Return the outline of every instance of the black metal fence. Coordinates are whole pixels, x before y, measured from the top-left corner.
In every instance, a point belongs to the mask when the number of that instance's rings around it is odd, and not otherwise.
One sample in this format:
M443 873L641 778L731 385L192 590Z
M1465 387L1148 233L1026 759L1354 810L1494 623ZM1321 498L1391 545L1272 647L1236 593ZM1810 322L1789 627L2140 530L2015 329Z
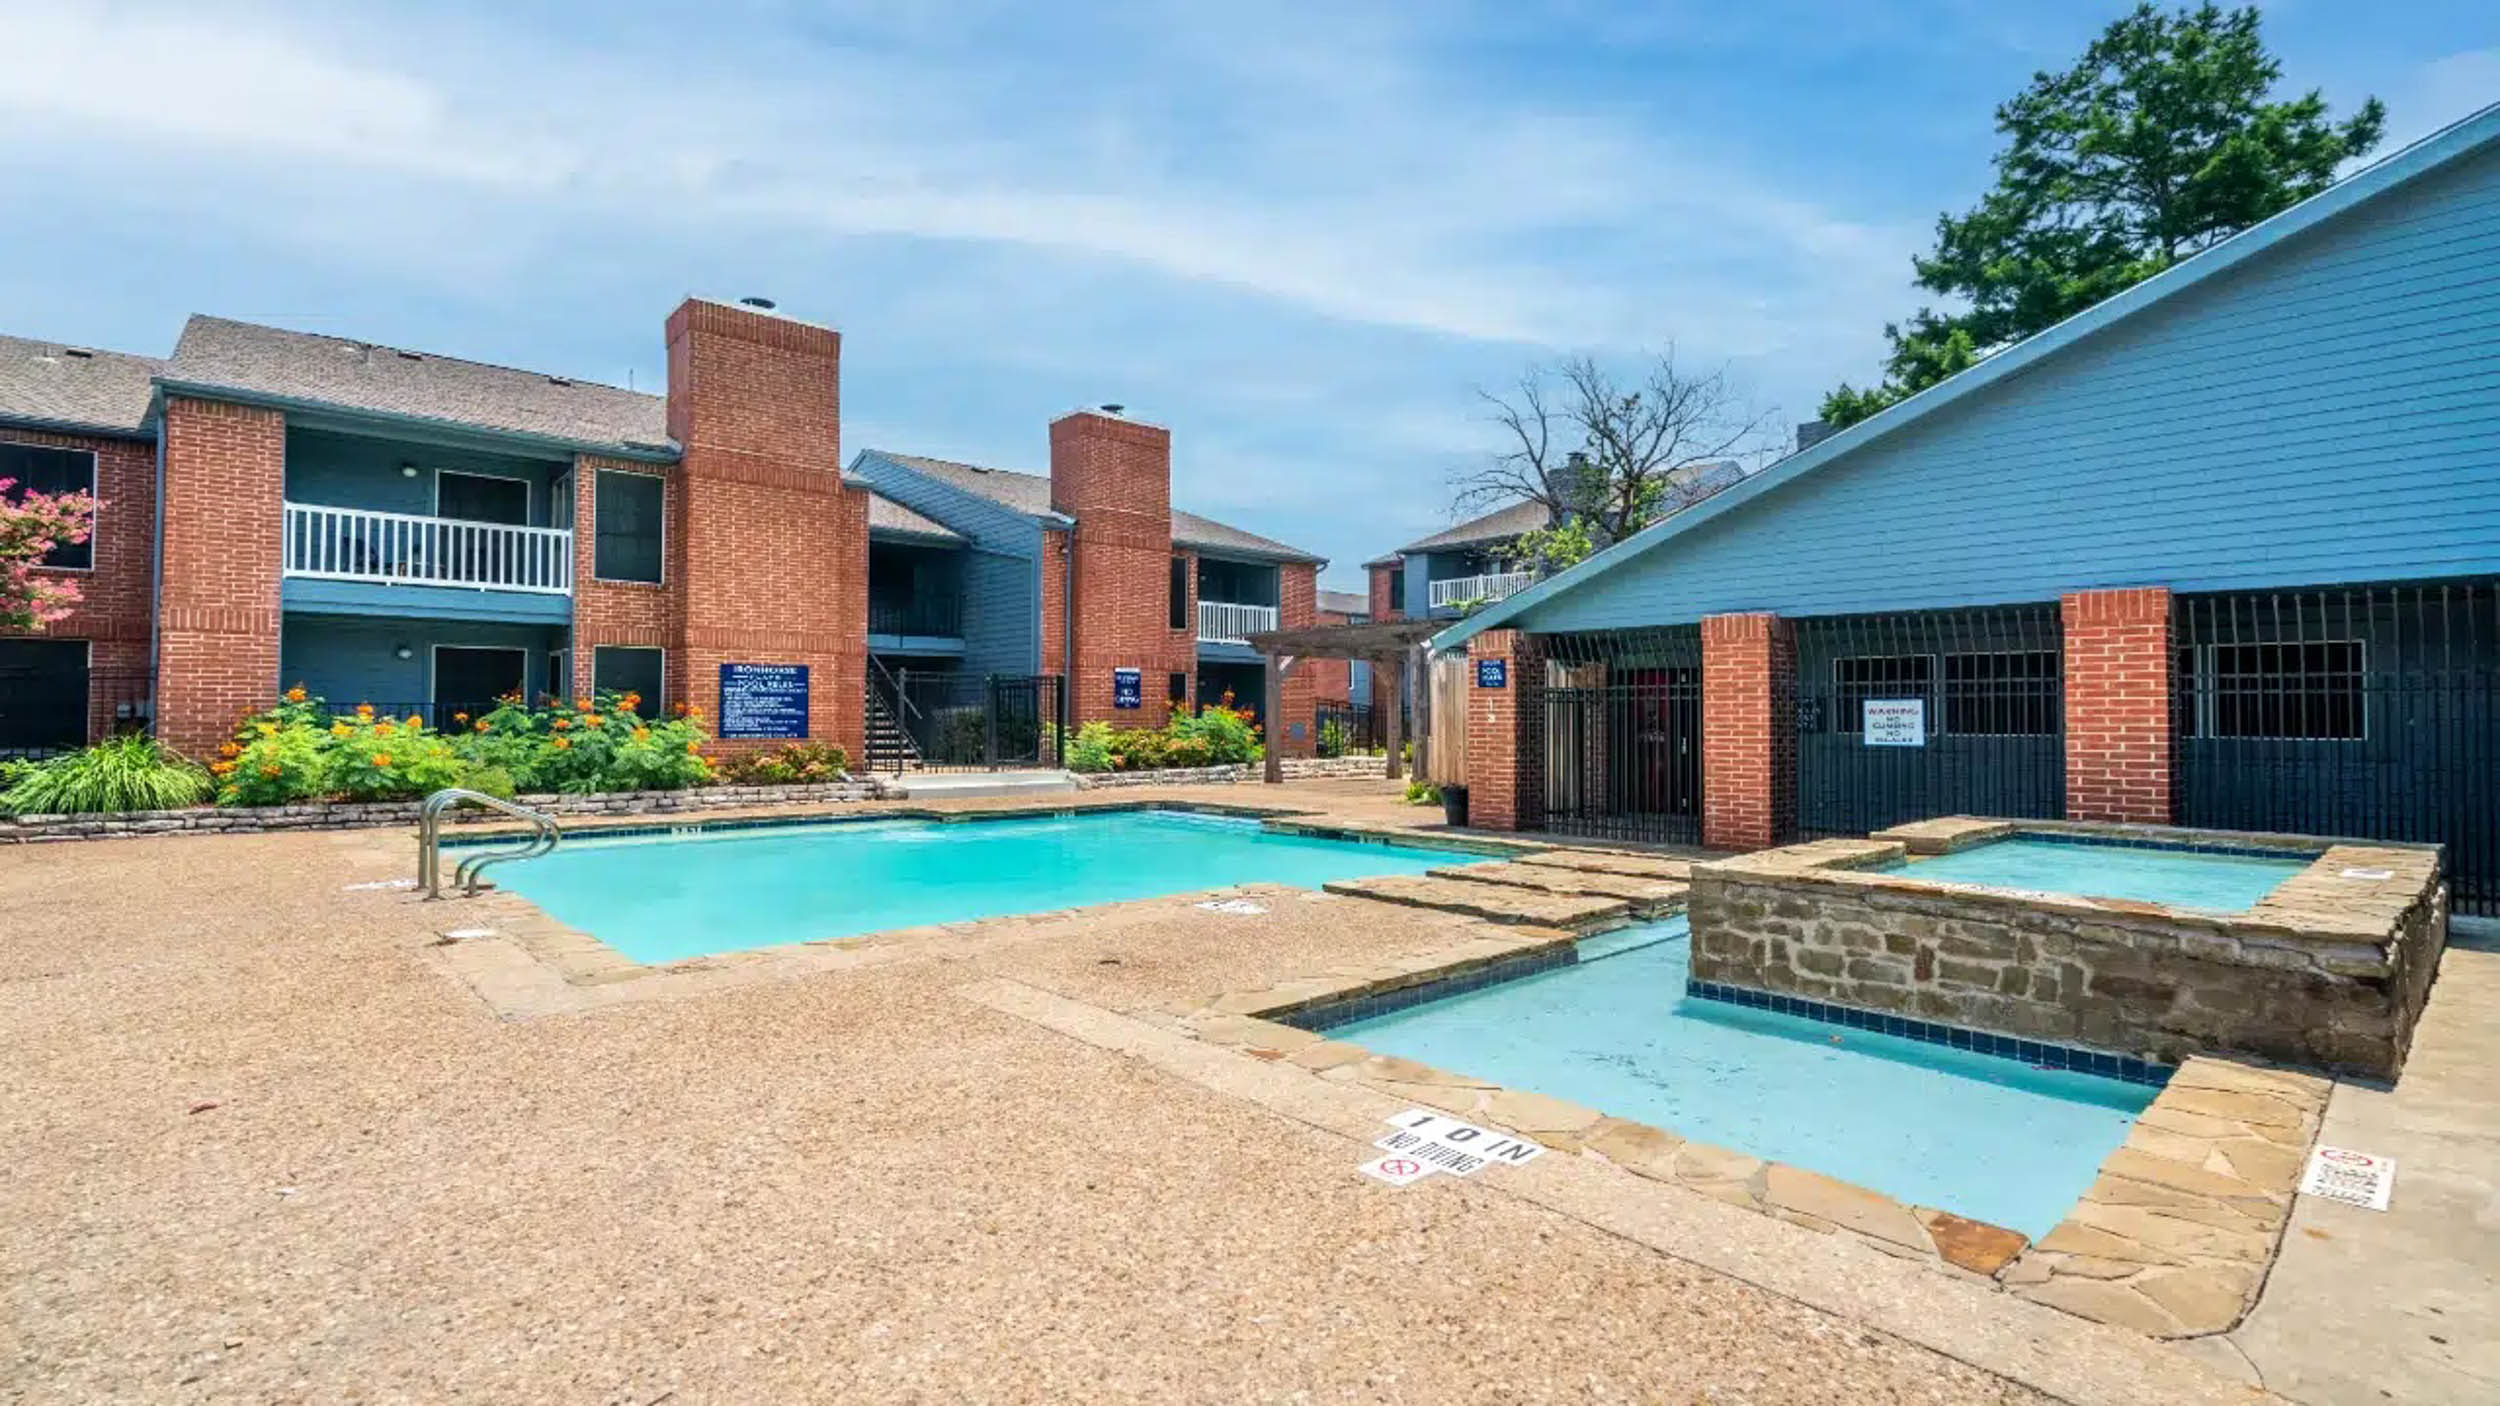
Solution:
M1808 836L1857 835L1907 821L1958 813L2035 819L2063 816L2065 787L2062 629L2056 604L1802 620L1795 623L1798 829Z
M866 761L871 770L894 772L917 770L970 771L1060 765L1060 744L1066 725L1064 682L1057 675L987 675L870 667Z
M1386 723L1378 710L1369 705L1322 699L1315 706L1315 737L1319 755L1328 756L1376 752L1386 749Z
M2443 844L2455 911L2500 915L2500 589L2487 582L2178 597L2174 604L2173 719L2177 815L2184 825Z
M75 750L117 733L147 731L152 727L154 682L153 671L39 667L35 668L0 668L0 758L38 758Z
M1701 654L1696 626L1543 636L1546 669L1544 775L1546 829L1555 833L1653 843L1698 843L1702 788Z

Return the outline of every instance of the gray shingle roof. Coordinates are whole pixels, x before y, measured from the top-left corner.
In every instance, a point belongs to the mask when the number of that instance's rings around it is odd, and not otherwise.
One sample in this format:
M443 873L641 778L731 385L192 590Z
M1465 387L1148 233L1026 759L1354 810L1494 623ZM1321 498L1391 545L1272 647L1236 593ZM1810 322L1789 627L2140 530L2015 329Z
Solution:
M1400 547L1400 554L1498 542L1550 525L1551 513L1544 503L1532 501L1509 505ZM1673 480L1691 490L1690 500L1679 506L1678 511L1743 479L1742 467L1731 460L1685 466L1674 473Z
M140 429L152 396L152 380L164 363L154 358L82 348L0 335L0 420L133 434Z
M1370 609L1369 596L1363 593L1331 590L1320 590L1317 599L1317 607L1320 611L1351 615L1367 615Z
M872 534L900 535L959 542L963 540L962 535L932 519L888 498L872 493L869 500L868 526Z
M978 466L956 461L877 450L878 455L1016 511L1038 516L1052 512L1050 482L1046 476ZM1175 508L1171 513L1174 544L1222 553L1296 562L1322 562L1322 558L1290 545Z
M538 437L579 445L649 450L670 448L663 397L539 373L207 316L191 317L163 374L169 382Z

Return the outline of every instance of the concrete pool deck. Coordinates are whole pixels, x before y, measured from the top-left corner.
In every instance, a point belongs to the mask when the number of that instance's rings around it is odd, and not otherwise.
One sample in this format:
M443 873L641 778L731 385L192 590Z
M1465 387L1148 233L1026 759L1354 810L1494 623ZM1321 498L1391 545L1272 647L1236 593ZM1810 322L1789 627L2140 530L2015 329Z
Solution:
M1201 1043L1155 1018L1177 1001L1467 942L1484 925L1454 913L1279 891L1251 918L1164 899L1005 922L1008 928L875 943L831 969L743 982L701 972L648 997L512 1019L480 1001L456 963L491 947L437 946L442 910L376 884L410 871L404 835L306 832L54 845L0 854L0 1054L15 1077L0 1123L17 1159L0 1192L10 1390L27 1401L383 1398L671 1401L790 1399L1651 1399L1780 1402L2255 1401L2243 1369L1992 1292L1691 1193L1626 1196L1630 1172L1570 1156L1392 1191L1352 1174L1395 1101ZM1185 799L1313 810L1339 823L1396 828L1437 817L1369 781L1190 789ZM2359 1363L2437 1351L2369 1317L2310 1336ZM2377 1265L2371 1226L2325 1243L2295 1234L2276 1275L2293 1275L2308 1243ZM2419 1059L2447 1045L2436 998ZM2489 1105L2448 1115L2491 1134Z

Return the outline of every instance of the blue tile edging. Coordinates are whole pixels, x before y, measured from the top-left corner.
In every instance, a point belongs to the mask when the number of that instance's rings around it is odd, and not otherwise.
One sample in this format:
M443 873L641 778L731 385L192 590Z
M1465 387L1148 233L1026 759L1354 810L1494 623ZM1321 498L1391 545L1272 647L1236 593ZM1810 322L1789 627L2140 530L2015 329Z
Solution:
M2076 846L2163 850L2176 852L2308 862L2313 862L2325 852L2323 848L2314 850L2198 842L2176 842L2067 832L2023 829L2019 827L2003 838ZM1983 841L1966 847L1966 851L1978 850L1995 841Z
M1687 980L1687 997L1760 1010L2022 1062L2030 1066L2088 1074L2156 1088L2165 1086L2173 1071L2171 1065L1867 1010L1718 982Z

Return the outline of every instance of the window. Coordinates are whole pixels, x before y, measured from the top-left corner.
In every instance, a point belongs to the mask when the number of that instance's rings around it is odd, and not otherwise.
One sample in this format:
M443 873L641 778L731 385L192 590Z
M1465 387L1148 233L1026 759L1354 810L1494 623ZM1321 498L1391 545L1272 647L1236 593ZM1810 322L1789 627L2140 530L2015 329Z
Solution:
M557 698L569 698L573 692L570 651L561 649L549 651L546 685L543 691L546 696Z
M434 646L431 702L438 727L453 722L459 713L476 717L492 711L499 699L526 693L527 650L515 647Z
M1402 614L1405 608L1405 572L1402 564L1391 569L1389 577L1389 609Z
M2364 651L2360 640L2206 645L2198 691L2205 701L2201 735L2218 738L2318 740L2355 740L2366 736L2366 710L2363 693Z
M1187 609L1188 579L1188 562L1186 557L1176 555L1171 559L1169 579L1169 627L1176 630L1188 628Z
M2052 735L2062 731L2060 657L2055 650L1944 655L1943 731L1951 734Z
M72 492L93 493L96 488L96 459L93 452L0 442L0 478L13 481L7 492L8 501L16 502L29 493L55 495ZM55 568L85 570L93 567L93 536L86 542L56 545L39 564Z
M0 638L0 757L43 755L85 746L89 740L90 712L89 642L83 640Z
M664 696L665 650L653 647L599 646L594 648L593 692L635 693L640 696L639 715L646 717L658 717Z
M440 518L505 525L529 525L531 487L525 479L451 470L436 471L436 515Z
M1844 657L1833 661L1837 714L1832 723L1834 732L1855 733L1861 730L1865 701L1929 697L1935 661L1930 655Z
M1167 695L1169 702L1175 705L1185 705L1187 701L1189 678L1186 672L1171 672L1168 676L1168 686Z
M657 584L663 580L665 481L656 475L604 470L595 475L593 576L603 580Z

